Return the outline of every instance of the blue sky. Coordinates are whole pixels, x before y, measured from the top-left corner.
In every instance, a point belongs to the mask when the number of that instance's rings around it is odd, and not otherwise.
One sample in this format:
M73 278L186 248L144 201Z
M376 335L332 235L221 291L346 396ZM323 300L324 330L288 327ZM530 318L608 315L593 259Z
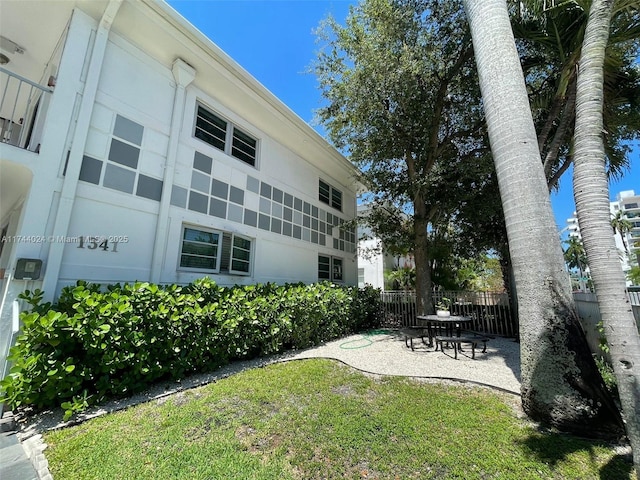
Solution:
M319 46L313 32L323 18L330 14L342 23L348 14L349 6L358 2L350 0L168 0L170 5L221 48L304 120L312 124L315 109L321 105L321 95L314 75L307 72L314 59ZM560 229L566 227L566 221L575 209L570 175L568 171L561 180L559 193L553 193L551 199L557 223ZM640 195L640 145L635 141L631 158L631 167L621 180L613 181L610 186L610 196L613 201L618 192L625 190L633 190Z

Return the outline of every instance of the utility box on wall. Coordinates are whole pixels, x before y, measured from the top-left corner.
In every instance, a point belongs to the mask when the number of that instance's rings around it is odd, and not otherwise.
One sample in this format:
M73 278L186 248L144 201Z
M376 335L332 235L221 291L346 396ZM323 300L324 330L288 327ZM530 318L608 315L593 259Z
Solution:
M31 259L21 258L17 260L15 273L14 278L18 280L38 280L40 277L42 265L42 260L38 259Z

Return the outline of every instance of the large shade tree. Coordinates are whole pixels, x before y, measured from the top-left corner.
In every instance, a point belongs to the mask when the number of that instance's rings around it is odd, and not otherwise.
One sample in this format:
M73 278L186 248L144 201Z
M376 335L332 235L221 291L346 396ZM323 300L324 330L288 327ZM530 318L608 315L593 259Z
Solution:
M614 10L614 0L593 0L590 11L580 58L580 70L577 78L574 177L573 183L578 221L596 292L605 333L617 382L627 434L632 446L636 476L640 479L640 337L626 290L626 284L611 229L608 180L605 171L605 143L603 139L604 123L603 119L605 55L611 20ZM636 11L629 12L630 16L640 14L636 3Z
M415 254L417 307L420 312L431 312L431 271L433 264L429 234L447 220L457 194L454 171L461 166L461 159L480 155L476 138L482 130L481 113L472 60L472 46L460 1L442 2L434 0L365 0L352 8L344 27L329 17L320 30L320 37L327 44L318 56L315 69L326 104L318 113L331 141L346 154L362 170L363 180L370 188L369 217L376 233L391 247L395 241Z
M510 23L505 0L464 0L471 30L489 136L503 207L515 282L518 294L521 349L521 389L523 408L532 417L565 430L590 435L619 433L621 424L618 411L608 394L589 350L575 309L548 193L547 181L543 167L523 74Z

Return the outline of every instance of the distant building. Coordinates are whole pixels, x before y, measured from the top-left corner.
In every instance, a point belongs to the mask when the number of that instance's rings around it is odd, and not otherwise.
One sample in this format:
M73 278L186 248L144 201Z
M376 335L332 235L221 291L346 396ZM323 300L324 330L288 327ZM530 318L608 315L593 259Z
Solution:
M412 255L402 256L395 256L385 252L385 247L381 240L374 235L368 227L358 226L358 284L361 288L366 285L370 285L381 290L392 290L398 288L391 282L387 281L388 274L393 271L404 268L414 268L415 264ZM359 205L357 209L359 217L363 215L367 209L366 205Z
M618 211L623 212L622 218L626 219L631 225L631 230L624 235L624 242L619 234L615 234L617 247L624 253L623 269L627 270L634 265L640 265L640 258L638 254L640 254L640 195L636 195L633 190L619 192L615 202L611 202L610 207L612 216L616 215Z
M622 236L617 232L611 232L614 236L620 259L622 266L623 272L627 273L633 265L640 265L640 195L636 195L634 190L620 191L616 197L616 201L610 203L610 207L611 219L619 212L622 212L622 218L629 221L632 228ZM570 237L582 239L576 213L575 211L572 216L567 219L567 229Z
M567 226L568 234L570 238L576 238L580 241L582 239L578 223L577 215L574 210L572 217L567 219Z

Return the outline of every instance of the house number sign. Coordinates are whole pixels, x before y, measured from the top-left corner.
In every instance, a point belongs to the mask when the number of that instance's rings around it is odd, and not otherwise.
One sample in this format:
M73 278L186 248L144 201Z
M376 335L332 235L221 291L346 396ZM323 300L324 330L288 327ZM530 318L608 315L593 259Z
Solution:
M77 248L92 250L99 250L117 253L119 244L124 243L128 243L129 239L128 235L92 236L49 236L37 235L9 236L5 235L0 238L0 243L68 243L77 244Z
M118 245L121 243L127 243L129 239L128 236L124 235L119 236L115 235L113 236L81 236L77 237L78 248L83 249L109 251L113 253L117 253Z

